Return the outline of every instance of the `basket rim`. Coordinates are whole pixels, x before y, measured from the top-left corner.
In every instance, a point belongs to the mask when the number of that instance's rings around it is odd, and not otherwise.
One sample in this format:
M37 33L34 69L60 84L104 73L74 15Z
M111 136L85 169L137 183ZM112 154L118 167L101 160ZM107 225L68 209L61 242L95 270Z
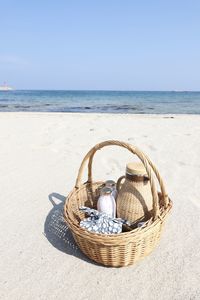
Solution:
M76 234L77 234L82 237L87 238L93 241L94 243L97 238L99 242L101 239L103 243L109 244L108 243L113 241L114 240L120 243L120 239L124 241L133 237L139 236L140 235L144 235L151 230L158 224L164 222L166 217L170 211L172 207L172 202L170 198L169 197L169 202L167 207L162 206L162 211L160 211L160 216L153 220L153 218L151 222L151 223L146 226L142 228L135 228L132 230L125 232L124 232L117 234L103 234L91 232L86 229L82 228L79 224L75 224L74 220L70 216L68 213L68 209L70 198L86 187L87 185L91 186L92 185L99 185L103 183L103 181L98 181L91 183L87 182L83 183L79 188L75 187L73 189L68 195L66 198L64 206L64 218L70 229Z

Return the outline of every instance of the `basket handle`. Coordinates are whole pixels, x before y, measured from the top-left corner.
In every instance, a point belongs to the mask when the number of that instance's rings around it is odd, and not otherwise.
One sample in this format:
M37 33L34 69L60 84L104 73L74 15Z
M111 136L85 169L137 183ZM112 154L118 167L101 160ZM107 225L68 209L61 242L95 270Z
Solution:
M121 181L125 178L124 174L123 176L119 177L118 181L117 179L116 188L117 192L119 192L121 184Z
M163 181L158 171L151 161L150 160L143 152L136 147L130 144L123 142L115 140L108 140L110 141L105 141L94 146L86 155L83 160L79 169L78 175L75 186L76 188L80 188L83 171L87 161L88 161L89 158L88 167L88 183L92 183L92 164L94 155L96 151L101 149L106 146L110 146L114 145L122 147L127 149L132 153L138 156L145 168L150 181L150 183L153 199L153 213L154 219L158 217L159 215L159 202L158 195L152 173L152 169L155 174L158 180L161 190L161 192L165 207L167 207L169 202L167 193L166 193Z

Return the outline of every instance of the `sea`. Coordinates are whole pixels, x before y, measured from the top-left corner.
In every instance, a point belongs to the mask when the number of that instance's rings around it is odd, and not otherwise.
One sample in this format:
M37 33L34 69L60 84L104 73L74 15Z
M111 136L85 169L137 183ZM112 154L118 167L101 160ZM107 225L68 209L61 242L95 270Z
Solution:
M82 112L87 113L113 113L146 114L200 114L200 92L192 91L111 91L82 91L78 90L74 91L66 90L15 90L11 91L0 91L0 112L63 112L78 113Z

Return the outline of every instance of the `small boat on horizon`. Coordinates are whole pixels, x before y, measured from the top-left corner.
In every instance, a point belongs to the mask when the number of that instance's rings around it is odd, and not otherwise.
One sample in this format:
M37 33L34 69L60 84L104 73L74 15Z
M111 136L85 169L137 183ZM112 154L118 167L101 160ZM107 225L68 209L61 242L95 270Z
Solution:
M13 89L13 88L9 86L5 83L2 85L0 85L0 91L12 91Z

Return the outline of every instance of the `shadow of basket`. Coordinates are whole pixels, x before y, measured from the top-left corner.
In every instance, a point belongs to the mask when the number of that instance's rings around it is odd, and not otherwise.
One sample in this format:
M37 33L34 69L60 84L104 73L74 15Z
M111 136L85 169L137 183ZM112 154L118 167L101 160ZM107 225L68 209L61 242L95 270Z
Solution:
M53 207L48 214L45 221L44 226L44 233L48 241L57 249L69 255L72 255L78 258L91 263L95 263L85 256L80 250L76 244L69 228L63 216L63 209L64 203L66 198L63 196L57 193L51 193L48 197L51 202L53 206ZM53 200L56 199L60 201L59 205Z

